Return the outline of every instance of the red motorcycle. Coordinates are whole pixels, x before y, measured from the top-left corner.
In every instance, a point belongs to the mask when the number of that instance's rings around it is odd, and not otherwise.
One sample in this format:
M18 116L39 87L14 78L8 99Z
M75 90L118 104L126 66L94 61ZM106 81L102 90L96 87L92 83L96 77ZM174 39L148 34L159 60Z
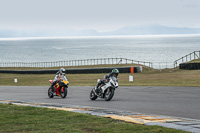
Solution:
M55 96L61 96L61 98L65 98L67 95L67 90L69 83L66 78L60 78L56 84L57 85L52 86L55 88L51 88L51 86L48 90L48 94L49 98L53 98ZM49 80L49 81L52 85L53 81L53 80Z

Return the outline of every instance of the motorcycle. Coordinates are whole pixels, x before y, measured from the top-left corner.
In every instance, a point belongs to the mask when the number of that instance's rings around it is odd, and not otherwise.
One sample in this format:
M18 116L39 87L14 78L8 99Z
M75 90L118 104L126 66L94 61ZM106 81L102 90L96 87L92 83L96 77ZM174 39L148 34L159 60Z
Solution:
M61 98L65 98L67 95L67 90L69 83L66 77L64 77L62 78L59 79L59 82L55 83L57 84L53 86L55 88L51 88L51 86L48 90L48 94L49 98L53 98L55 96L61 96ZM49 81L52 85L53 81L53 80L49 80ZM55 93L54 91L55 89Z
M90 95L90 99L92 100L96 100L98 97L101 98L105 99L105 101L109 101L113 98L114 94L116 88L118 88L118 82L117 78L113 76L114 77L110 77L107 82L106 81L103 85L102 83L99 88L101 88L97 91L95 91L95 88L92 89Z

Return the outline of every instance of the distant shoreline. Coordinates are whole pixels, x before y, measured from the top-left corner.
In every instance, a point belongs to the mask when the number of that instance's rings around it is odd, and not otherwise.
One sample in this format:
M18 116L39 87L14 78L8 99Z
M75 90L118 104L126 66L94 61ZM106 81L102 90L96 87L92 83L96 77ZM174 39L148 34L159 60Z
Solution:
M162 34L158 35L120 35L104 36L68 36L52 37L14 37L0 38L0 42L2 40L28 40L43 39L82 39L87 38L85 39L90 38L145 38L160 37L191 37L200 36L200 34Z

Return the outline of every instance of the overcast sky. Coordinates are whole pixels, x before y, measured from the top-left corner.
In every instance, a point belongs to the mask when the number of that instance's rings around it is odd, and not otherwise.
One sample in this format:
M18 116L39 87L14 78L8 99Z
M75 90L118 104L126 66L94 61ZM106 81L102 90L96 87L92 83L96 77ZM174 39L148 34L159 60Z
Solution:
M159 24L168 26L185 27L200 27L200 0L0 0L0 29L94 29L100 31L107 31L117 29L126 26L146 25L151 24Z

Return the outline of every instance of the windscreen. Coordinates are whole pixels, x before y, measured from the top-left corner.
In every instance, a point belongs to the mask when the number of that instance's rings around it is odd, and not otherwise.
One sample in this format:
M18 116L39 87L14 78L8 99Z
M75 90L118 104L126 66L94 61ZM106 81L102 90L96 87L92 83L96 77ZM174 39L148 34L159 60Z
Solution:
M112 76L112 80L115 82L117 82L117 78L114 76Z

